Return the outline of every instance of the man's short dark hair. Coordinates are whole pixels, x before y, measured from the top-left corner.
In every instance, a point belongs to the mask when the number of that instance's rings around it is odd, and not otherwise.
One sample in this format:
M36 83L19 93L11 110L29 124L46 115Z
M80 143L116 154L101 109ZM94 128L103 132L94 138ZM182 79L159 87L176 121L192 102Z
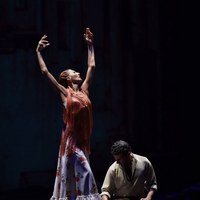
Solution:
M132 151L131 146L126 142L122 140L118 140L120 141L116 141L111 147L111 154L113 155L117 155L121 154L126 155Z

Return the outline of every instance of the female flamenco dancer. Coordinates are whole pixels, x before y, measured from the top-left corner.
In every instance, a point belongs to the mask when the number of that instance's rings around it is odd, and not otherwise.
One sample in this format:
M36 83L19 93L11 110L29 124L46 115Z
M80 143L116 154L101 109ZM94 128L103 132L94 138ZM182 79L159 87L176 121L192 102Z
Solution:
M63 104L63 121L64 125L62 131L56 175L53 193L51 200L76 200L74 199L83 200L99 200L100 198L94 177L89 163L90 143L90 138L92 131L92 109L91 102L89 98L89 91L95 68L95 58L93 44L93 34L87 27L84 36L84 38L87 44L88 52L88 68L84 82L80 77L80 73L71 69L67 69L60 73L58 82L48 70L41 53L43 49L50 45L45 34L42 38L41 38L36 49L37 57L42 74L47 77L59 93Z

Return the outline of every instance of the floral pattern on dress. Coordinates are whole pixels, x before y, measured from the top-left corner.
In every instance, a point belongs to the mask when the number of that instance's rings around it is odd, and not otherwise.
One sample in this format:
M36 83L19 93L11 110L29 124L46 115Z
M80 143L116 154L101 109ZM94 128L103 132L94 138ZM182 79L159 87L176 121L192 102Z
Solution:
M50 200L99 200L101 199L97 189L96 183L89 162L88 158L90 151L90 145L89 140L91 135L92 129L92 110L91 103L87 95L84 91L80 91L76 94L72 89L68 88L67 91L67 96L66 103L67 107L64 108L63 117L63 121L64 123L61 135L61 141L58 160L57 167L56 176L54 186L53 194Z

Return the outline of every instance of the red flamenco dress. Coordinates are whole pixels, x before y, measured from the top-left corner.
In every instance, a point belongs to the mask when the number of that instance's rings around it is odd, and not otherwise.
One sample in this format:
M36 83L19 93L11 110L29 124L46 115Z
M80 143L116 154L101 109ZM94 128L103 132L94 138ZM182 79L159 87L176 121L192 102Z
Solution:
M67 88L67 92L66 105L64 105L64 109L63 116L64 126L62 132L60 148L57 167L57 171L55 181L53 194L50 200L100 200L100 196L98 192L95 180L89 163L90 143L90 138L92 130L92 108L91 103L86 92L82 90L83 91L74 92L71 88Z

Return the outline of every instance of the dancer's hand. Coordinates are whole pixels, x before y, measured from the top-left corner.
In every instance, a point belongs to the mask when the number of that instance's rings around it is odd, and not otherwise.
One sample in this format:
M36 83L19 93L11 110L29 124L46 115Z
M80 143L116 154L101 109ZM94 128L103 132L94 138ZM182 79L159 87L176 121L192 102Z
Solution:
M92 45L93 43L93 34L88 27L87 29L86 27L86 33L85 31L84 38L85 40L88 45Z
M36 52L40 52L41 51L45 48L51 44L47 41L49 40L45 40L47 39L47 35L44 35L40 40L38 43L38 45L36 49Z

